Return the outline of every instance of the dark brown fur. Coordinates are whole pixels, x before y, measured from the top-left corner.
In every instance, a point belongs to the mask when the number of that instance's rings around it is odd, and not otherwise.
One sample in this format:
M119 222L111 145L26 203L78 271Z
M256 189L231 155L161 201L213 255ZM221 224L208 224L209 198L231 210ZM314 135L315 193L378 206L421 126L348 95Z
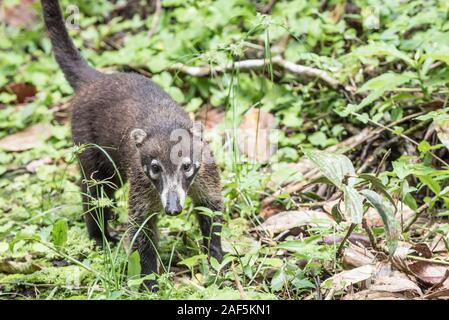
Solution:
M71 104L73 108L72 123L73 140L76 145L85 144L95 144L104 148L117 166L123 181L130 181L129 205L130 233L131 240L147 218L151 216L137 236L133 246L140 254L143 275L158 271L157 250L158 234L156 226L158 213L162 210L159 194L143 169L141 153L129 133L136 128L141 128L149 136L146 147L163 160L168 158L167 152L173 144L169 138L173 129L184 129L192 131L192 122L186 112L181 108L158 86L148 79L137 74L125 73L103 74L91 68L81 57L69 38L64 25L57 0L42 0L45 21L53 46L56 58L66 77L76 92ZM223 205L219 173L206 144L204 144L201 165L188 191L195 205L209 208L215 211L222 211ZM112 163L100 149L92 147L85 150L79 155L79 162L86 179L102 180L107 179L119 186L120 181ZM222 257L220 234L221 215L214 218L199 214L198 218L204 238L204 249L220 261ZM111 208L105 208L103 220L99 213L91 211L85 215L89 236L100 243L106 238L111 239L106 223L112 216ZM96 188L82 184L84 209L87 213L91 208L89 195L97 199ZM114 195L114 189L104 185L104 190L111 199ZM98 224L105 226L103 232Z

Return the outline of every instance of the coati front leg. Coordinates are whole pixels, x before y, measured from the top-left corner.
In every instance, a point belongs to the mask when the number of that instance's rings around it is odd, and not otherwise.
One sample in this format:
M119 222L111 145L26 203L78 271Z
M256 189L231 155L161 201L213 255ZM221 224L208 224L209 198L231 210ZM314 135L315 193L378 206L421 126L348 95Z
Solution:
M158 247L159 237L157 227L157 217L158 213L161 209L158 200L158 196L156 192L148 182L143 179L134 178L130 180L129 203L129 224L130 228L129 241L132 251L137 251L140 257L141 269L142 275L149 275L154 273L158 274ZM148 289L154 291L154 287L157 283L156 280L146 280L143 285Z
M202 212L197 212L197 217L203 237L203 250L210 256L214 257L218 262L222 262L223 253L221 243L221 232L223 219L222 215L223 205L223 198L221 192L221 184L218 169L214 163L207 163L202 165L189 191L189 194L195 206L208 208L212 211L212 215Z

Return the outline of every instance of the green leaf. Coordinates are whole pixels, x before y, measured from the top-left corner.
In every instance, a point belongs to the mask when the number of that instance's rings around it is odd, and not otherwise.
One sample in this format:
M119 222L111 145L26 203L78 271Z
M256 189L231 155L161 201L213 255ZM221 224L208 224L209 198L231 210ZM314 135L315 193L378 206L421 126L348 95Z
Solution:
M129 278L133 277L140 276L141 272L140 256L138 250L134 251L128 256L128 265L127 274Z
M395 208L395 212L396 210L396 205L394 200L391 196L387 189L384 185L380 179L373 175L369 174L360 174L358 177L362 179L366 180L370 182L373 188L382 193L391 203Z
M385 94L385 93L394 89L416 77L414 73L407 72L400 74L388 72L370 80L363 85L358 91L359 92L371 91L371 93L366 97L357 105L348 105L346 112L347 114L355 113L372 103Z
M395 218L393 210L391 206L387 203L384 200L379 194L371 190L362 190L361 192L365 197L378 212L382 219L387 237L388 246L390 255L393 255L396 249L400 233L400 228Z
M406 54L402 52L392 45L380 42L381 43L374 43L367 45L363 47L360 47L353 52L356 57L360 57L365 56L365 57L374 56L390 56L402 60L411 66L415 66L416 62Z
M201 255L196 255L183 260L178 263L179 264L185 265L186 267L190 269L194 267L196 265L202 260L207 259L207 255L203 254L199 254Z
M53 244L57 247L60 247L64 246L67 241L68 225L67 221L65 220L59 220L53 224L53 226L51 234L51 240Z
M348 175L355 175L355 170L350 160L346 156L338 154L334 154L322 151L314 150L303 150L306 157L316 165L323 175L325 177L331 181L334 185L340 189L342 189L343 185L343 179Z
M438 182L431 177L429 176L420 175L418 176L417 176L421 182L425 185L436 195L437 195L441 192L441 188Z
M332 207L331 212L333 217L337 223L341 223L339 222L343 221L343 215L341 211L340 210L340 202L338 202Z
M352 187L348 186L344 186L343 190L344 198L345 211L351 218L351 222L359 225L362 221L363 215L363 207L362 198L356 189Z

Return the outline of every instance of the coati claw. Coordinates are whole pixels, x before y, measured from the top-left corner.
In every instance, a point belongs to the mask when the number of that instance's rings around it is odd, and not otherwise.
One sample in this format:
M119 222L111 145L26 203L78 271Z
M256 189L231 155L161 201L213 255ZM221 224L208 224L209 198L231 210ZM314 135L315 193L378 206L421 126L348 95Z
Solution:
M150 292L155 293L159 291L158 282L155 280L145 280L142 285L140 289L141 292L149 291Z

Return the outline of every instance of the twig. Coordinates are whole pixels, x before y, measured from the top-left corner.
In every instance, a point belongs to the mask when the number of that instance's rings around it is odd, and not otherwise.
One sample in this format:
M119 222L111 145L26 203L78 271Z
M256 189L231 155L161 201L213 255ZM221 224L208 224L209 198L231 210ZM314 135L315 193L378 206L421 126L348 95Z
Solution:
M231 266L233 273L234 277L237 288L240 294L241 299L244 300L248 300L248 298L241 283L237 274L233 262Z
M156 6L155 13L154 13L152 21L151 26L147 34L148 39L149 39L153 36L156 31L161 13L162 13L162 9L161 0L155 0L156 2Z
M413 260L426 262L443 265L448 266L449 266L449 261L445 261L434 259L430 259L416 256L408 255L407 254L407 258Z
M385 149L396 143L401 137L399 136L394 136L393 138L380 144L376 149L365 161L362 165L357 171L357 173L361 173L365 171L376 159L382 152L386 151ZM404 131L404 134L410 134L418 130L422 127L426 126L426 122L421 122L416 125ZM375 139L376 137L371 140L371 141Z
M336 256L339 257L341 257L344 246L347 240L353 231L355 229L356 225L355 223L351 223L350 227L349 227L348 231L345 236L342 240L338 248Z
M426 203L419 207L415 213L414 217L413 218L405 228L404 228L403 232L405 232L409 231L409 230L413 224L417 221L420 216L425 210L429 208L429 203Z
M331 288L326 296L324 300L332 300L333 297L336 291L336 289L335 288Z
M223 66L218 66L212 67L207 65L201 66L188 66L181 63L176 63L169 67L169 70L182 72L191 76L200 77L208 76L212 74L221 73L236 69L243 70L251 70L261 68L270 63L269 59L250 59L239 61ZM280 56L274 56L271 60L272 64L282 68L292 73L313 78L317 78L323 81L327 85L335 89L341 86L340 83L326 72L320 69L314 68L293 63L285 60Z
M367 222L366 218L365 216L362 220L362 226L363 228L366 232L370 241L372 247L375 251L379 251L378 248L376 239L371 229L368 225Z
M390 154L391 153L391 149L388 149L386 153L383 156L375 172L375 176L378 177L378 175L379 175L383 165Z

